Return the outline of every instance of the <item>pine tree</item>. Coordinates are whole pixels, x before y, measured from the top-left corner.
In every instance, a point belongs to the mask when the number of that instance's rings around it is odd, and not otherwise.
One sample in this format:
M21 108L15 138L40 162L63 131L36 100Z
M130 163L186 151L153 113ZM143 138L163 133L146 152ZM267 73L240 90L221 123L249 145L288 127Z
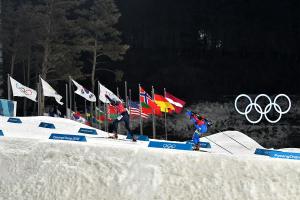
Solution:
M71 50L69 42L68 34L71 29L70 24L71 20L68 19L68 15L72 8L77 2L73 0L39 0L34 6L35 20L37 24L37 32L38 44L41 49L43 53L42 61L41 70L40 70L42 78L47 79L48 74L51 74L56 77L62 75L61 69L65 70L67 67L69 75L75 72L79 73L78 68L77 70L73 64L74 55Z
M68 75L73 75L77 76L81 74L80 68L76 66L74 59L75 59L75 53L71 47L70 34L72 22L69 18L70 13L74 5L76 5L76 0L40 0L35 3L34 8L36 28L37 38L37 48L42 52L42 56L40 73L41 77L45 80L53 78L57 80L62 79L67 79ZM41 108L42 113L44 109L44 100L42 97Z
M80 4L75 12L78 17L75 22L77 28L73 31L76 33L77 47L80 51L88 53L92 59L91 60L91 78L92 92L95 93L95 73L100 59L107 57L114 61L123 59L123 56L126 52L129 47L128 45L122 43L121 37L121 32L116 29L115 27L118 22L118 20L121 15L114 1L115 0L81 0ZM91 110L93 109L91 103Z

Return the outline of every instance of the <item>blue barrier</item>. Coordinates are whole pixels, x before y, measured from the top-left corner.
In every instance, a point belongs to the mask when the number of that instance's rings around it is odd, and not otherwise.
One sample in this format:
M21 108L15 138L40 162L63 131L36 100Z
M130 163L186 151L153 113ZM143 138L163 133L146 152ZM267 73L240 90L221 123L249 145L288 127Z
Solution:
M10 117L7 122L14 123L22 123L22 121L18 118L14 118Z
M4 131L0 130L0 136L4 136L3 132Z
M292 159L296 160L300 160L300 153L292 152L286 152L274 150L262 149L256 149L255 154L268 156L274 158Z
M58 140L63 140L74 141L85 142L87 141L85 136L76 135L60 134L59 134L54 133L50 135L49 139Z
M137 138L137 140L144 141L149 141L149 137L145 135L135 135ZM126 139L132 139L132 135L127 135Z
M171 149L184 150L192 151L193 149L192 150L192 145L190 144L177 143L169 142L164 142L150 141L148 147L159 148Z
M97 135L97 133L95 129L84 128L80 128L78 132L81 133L88 134Z
M52 129L56 129L55 128L54 124L45 122L41 122L39 125L39 127Z
M275 150L261 149L258 148L256 149L254 154L268 156L270 156L270 153Z
M211 147L210 143L206 142L200 142L200 148L211 148ZM187 142L186 140L186 144L189 144L194 145L194 142L192 140L188 140Z

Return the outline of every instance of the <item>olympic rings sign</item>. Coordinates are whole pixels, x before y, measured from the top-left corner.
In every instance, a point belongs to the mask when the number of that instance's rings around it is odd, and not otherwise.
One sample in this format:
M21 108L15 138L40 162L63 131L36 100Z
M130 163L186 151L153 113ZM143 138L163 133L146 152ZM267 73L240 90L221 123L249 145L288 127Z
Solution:
M275 98L273 103L271 99L268 95L264 94L261 94L256 97L253 103L251 98L248 95L244 94L240 94L235 100L235 108L238 113L245 116L248 121L249 122L254 124L259 123L262 119L263 115L267 121L271 123L276 123L281 119L282 115L288 113L291 107L291 101L289 97L287 95L283 94L278 94ZM245 111L243 112L238 109L237 104L238 100L242 97L244 97L248 99L250 103L246 106ZM287 100L289 104L288 108L284 111L283 112L281 108L276 102L279 97L285 97ZM248 114L252 111L253 105L255 110L255 111L259 113L260 115L260 117L255 121L251 120L248 116ZM276 120L272 120L268 118L267 114L271 111L272 107L274 107L275 111L280 114ZM269 102L270 103L266 105L264 109L257 103L258 99L262 97L267 98L267 99Z
M163 148L170 149L175 149L176 147L176 145L174 144L163 144Z

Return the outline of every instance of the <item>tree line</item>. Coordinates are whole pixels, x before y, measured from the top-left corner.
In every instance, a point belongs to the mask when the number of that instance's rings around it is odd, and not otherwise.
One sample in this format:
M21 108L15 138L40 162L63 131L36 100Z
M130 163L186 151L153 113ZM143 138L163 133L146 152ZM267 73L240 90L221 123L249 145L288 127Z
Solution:
M40 74L43 79L55 84L60 80L67 80L70 75L75 79L90 79L91 91L94 92L95 88L95 73L98 68L103 68L101 60L115 61L122 60L129 46L123 43L121 39L121 32L115 27L121 15L118 8L113 0L13 0L1 0L1 21L0 38L3 48L3 65L4 71L17 78L25 84L34 88ZM122 76L122 73L116 71L116 76Z

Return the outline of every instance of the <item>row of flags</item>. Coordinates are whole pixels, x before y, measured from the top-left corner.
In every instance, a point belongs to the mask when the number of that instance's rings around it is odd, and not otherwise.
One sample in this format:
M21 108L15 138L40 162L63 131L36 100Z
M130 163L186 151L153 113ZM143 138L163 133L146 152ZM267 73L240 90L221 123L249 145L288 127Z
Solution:
M185 105L185 102L169 93L165 92L164 96L157 94L153 93L153 98L139 85L139 102L135 101L129 101L128 104L130 113L132 117L140 116L145 119L153 114L158 116L162 116L162 113L180 113ZM11 77L9 77L13 93L13 96L25 97L31 100L36 102L37 95L37 91L23 85ZM111 114L116 114L114 110L113 106L109 105L109 100L104 96L108 95L112 99L116 100L121 101L121 99L111 91L103 85L98 82L99 86L99 100L104 103L108 104L107 112ZM63 105L62 96L57 93L53 87L40 77L43 95L49 97L54 97L58 104ZM71 78L73 84L77 87L75 93L84 98L88 101L92 102L96 102L96 96L90 91L85 88L77 82Z
M37 100L37 91L28 87L25 86L17 81L11 77L9 77L10 79L11 87L13 92L13 96L24 97L36 102ZM43 95L49 97L54 97L58 104L63 105L63 102L61 102L62 98L62 96L57 93L48 83L41 78L41 82L43 90Z

